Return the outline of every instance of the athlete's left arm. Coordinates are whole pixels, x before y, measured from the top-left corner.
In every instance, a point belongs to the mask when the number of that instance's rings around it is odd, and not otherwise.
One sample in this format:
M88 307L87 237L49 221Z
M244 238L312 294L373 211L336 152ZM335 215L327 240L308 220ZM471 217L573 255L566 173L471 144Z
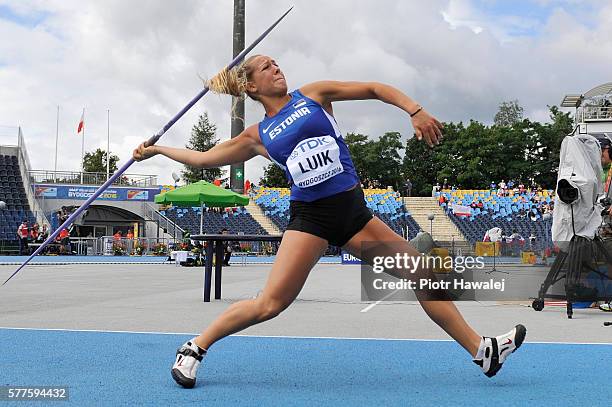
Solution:
M442 127L441 123L426 111L411 98L396 88L385 84L374 82L352 82L330 81L320 81L303 86L300 90L304 95L320 103L326 110L331 111L331 103L338 101L375 99L395 106L410 114L416 137L420 140L424 139L431 146L438 144L442 136L441 131Z

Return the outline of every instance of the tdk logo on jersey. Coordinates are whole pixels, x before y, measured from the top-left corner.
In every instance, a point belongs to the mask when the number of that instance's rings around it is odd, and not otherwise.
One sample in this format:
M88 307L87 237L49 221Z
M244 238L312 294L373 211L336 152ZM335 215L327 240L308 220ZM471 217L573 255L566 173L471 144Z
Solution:
M303 107L293 113L282 122L271 130L269 134L270 139L272 140L284 130L298 119L302 117L311 113L308 107Z
M288 159L292 160L301 155L306 155L305 162L298 162L298 165L302 173L305 173L327 165L333 163L334 160L330 157L330 150L324 149L324 147L330 144L331 140L328 136L313 138L305 140L297 145ZM307 154L303 154L309 152L312 151L313 155Z
M339 147L334 137L328 135L306 139L297 144L287 159L286 164L294 185L300 188L307 188L321 183L343 172L343 167L340 161L340 154Z

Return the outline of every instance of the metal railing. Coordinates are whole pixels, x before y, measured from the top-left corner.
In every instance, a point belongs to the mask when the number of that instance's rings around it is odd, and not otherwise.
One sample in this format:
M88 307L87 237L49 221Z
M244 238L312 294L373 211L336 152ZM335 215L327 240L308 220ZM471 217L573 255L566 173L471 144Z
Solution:
M64 171L42 170L31 170L29 173L30 182L35 183L60 184L95 185L101 185L107 181L107 173L91 172L83 172L81 177L81 171ZM157 185L157 178L155 175L135 174L125 174L116 180L112 185L125 186L151 187Z
M118 239L113 236L96 237L69 237L70 246L68 246L65 241L57 240L46 247L43 254L49 254L66 255L70 254L84 256L107 255L119 255L142 256L154 255L163 256L169 254L169 248L177 246L179 242L175 242L173 239L161 238L151 238L141 237L128 239L124 238ZM29 250L32 250L41 245L42 241L32 241L28 243Z
M577 112L577 121L582 122L595 120L612 121L612 106L581 106Z
M159 228L163 229L166 233L174 237L175 239L180 238L185 234L185 230L168 218L160 213L154 206L147 202L143 202L143 213L146 220L155 222Z
M118 239L111 236L104 236L96 239L95 253L99 255L128 255L137 256L158 255L163 256L169 253L169 247L175 245L174 239L160 238L149 238L145 237L131 238L122 238Z

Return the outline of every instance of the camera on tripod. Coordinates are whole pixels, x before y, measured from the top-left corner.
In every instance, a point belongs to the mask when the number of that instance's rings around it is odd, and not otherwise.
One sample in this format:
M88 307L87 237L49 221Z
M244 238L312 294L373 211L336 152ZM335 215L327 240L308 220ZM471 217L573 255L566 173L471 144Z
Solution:
M541 285L537 298L533 301L532 306L537 312L544 308L544 298L563 299L567 301L567 316L572 319L574 302L583 301L609 301L612 297L605 283L611 278L599 269L602 263L608 265L608 271L612 266L612 255L600 235L603 217L612 205L612 199L604 196L601 178L602 170L602 152L604 148L609 148L612 141L606 133L603 142L588 133L564 137L561 147L555 202L553 213L552 240L560 250L545 280ZM551 287L564 279L563 293L559 294L548 293ZM598 284L592 285L594 278L599 279Z

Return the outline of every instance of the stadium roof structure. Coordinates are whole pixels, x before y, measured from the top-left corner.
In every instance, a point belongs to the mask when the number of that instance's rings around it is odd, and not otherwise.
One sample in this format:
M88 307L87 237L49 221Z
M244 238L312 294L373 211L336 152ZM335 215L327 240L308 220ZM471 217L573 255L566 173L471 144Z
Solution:
M612 95L612 82L608 82L595 87L583 94L571 94L565 95L561 103L561 107L574 107L576 108L580 106L582 100L597 96L604 95Z
M584 98L589 98L595 96L610 94L612 94L612 82L608 82L608 83L603 84L596 87L590 90L584 94Z

